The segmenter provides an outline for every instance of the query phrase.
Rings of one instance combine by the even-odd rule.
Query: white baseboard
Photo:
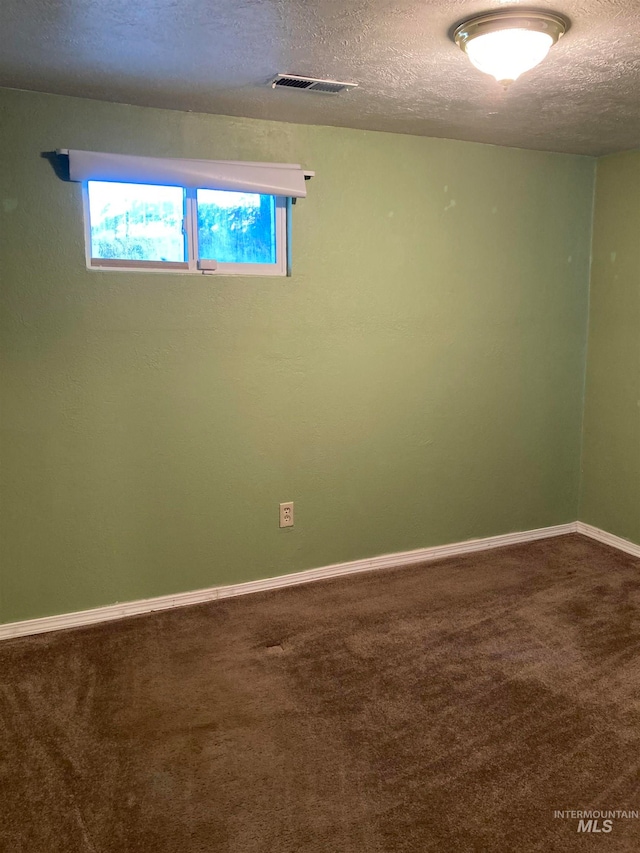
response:
[[[640,558],[640,545],[585,523],[578,521],[576,525],[576,532],[586,536],[636,557]]]
[[[380,569],[409,566],[445,558],[553,537],[577,532],[577,522],[526,531],[505,534],[496,536],[352,561],[265,579],[134,601],[65,614],[10,623],[0,625],[0,640],[54,631],[120,619],[130,616],[196,604],[263,591],[276,589],[331,578]]]

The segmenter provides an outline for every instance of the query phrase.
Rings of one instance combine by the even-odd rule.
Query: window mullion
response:
[[[186,225],[187,241],[188,259],[189,271],[197,272],[198,250],[197,213],[196,190],[189,187],[186,191],[186,215],[185,219]]]

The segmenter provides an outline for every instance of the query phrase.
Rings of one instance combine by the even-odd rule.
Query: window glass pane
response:
[[[221,263],[276,264],[276,197],[271,195],[199,189],[197,193],[199,257],[203,259],[211,259]]]
[[[91,233],[91,258],[146,261],[186,262],[185,239],[183,231],[184,204],[185,194],[184,188],[125,183],[88,181]]]

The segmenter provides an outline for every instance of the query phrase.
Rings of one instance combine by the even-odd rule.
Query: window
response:
[[[187,263],[186,243],[184,229],[185,205],[186,194],[182,188],[109,182],[88,181],[87,188],[90,229],[90,256],[92,265],[105,265],[101,262],[132,261],[146,263]]]
[[[296,164],[162,158],[88,151],[61,149],[56,153],[67,160],[69,180],[83,184],[87,266],[99,269],[132,269],[200,273],[277,276],[290,274],[291,249],[289,235],[292,202],[307,195],[306,182],[315,175]]]
[[[240,191],[182,187],[110,181],[88,180],[84,182],[88,267],[102,269],[139,269],[221,274],[268,275],[287,275],[287,199],[281,196]]]
[[[275,264],[277,260],[277,205],[275,196],[198,189],[196,193],[199,256],[203,259],[214,259],[221,263]]]

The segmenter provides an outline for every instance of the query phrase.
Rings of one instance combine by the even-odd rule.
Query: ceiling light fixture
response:
[[[493,12],[474,17],[457,26],[453,34],[454,41],[480,71],[491,75],[505,87],[515,80],[522,74],[538,65],[547,55],[550,49],[567,30],[568,21],[556,13],[529,11],[511,9]]]

